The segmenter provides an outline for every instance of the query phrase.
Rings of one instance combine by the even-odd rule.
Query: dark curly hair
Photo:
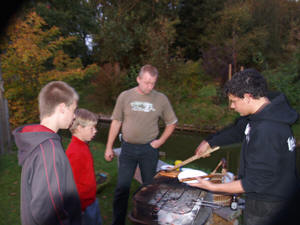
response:
[[[225,84],[224,88],[224,92],[226,95],[231,94],[240,98],[243,98],[245,93],[251,94],[253,98],[257,99],[261,97],[265,97],[267,93],[268,89],[267,87],[267,83],[265,79],[257,70],[253,69],[245,69],[245,70],[238,72],[233,75],[232,79],[227,81]]]

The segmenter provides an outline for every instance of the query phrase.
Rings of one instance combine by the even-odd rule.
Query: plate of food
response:
[[[189,183],[196,183],[198,182],[196,178],[197,177],[207,176],[207,172],[206,174],[204,171],[192,169],[188,169],[186,170],[185,170],[178,174],[178,179],[180,182]],[[209,178],[204,178],[207,179]]]

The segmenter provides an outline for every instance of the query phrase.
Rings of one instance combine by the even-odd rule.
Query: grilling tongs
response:
[[[213,152],[218,150],[221,147],[217,146],[213,148],[211,148],[207,151],[200,155],[195,155],[185,160],[179,164],[178,164],[175,166],[168,169],[168,171],[173,171],[179,168],[200,158],[204,157],[209,154]]]
[[[204,157],[209,154],[219,149],[220,147],[218,146],[213,148],[212,148],[200,155],[195,155],[187,159],[181,163],[176,165],[176,166],[168,168],[170,169],[160,171],[159,174],[159,175],[163,176],[172,177],[174,178],[178,176],[179,173],[180,172],[175,170],[187,164],[200,158]]]

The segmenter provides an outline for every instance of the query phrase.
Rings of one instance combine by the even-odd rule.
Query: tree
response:
[[[49,28],[54,26],[58,27],[63,37],[67,37],[71,36],[76,37],[76,39],[71,46],[65,46],[64,51],[73,58],[78,57],[82,60],[84,66],[93,63],[92,54],[92,50],[87,46],[87,42],[93,34],[97,33],[97,30],[100,28],[98,23],[97,0],[92,1],[80,0],[54,0],[50,1],[46,0],[39,0],[37,1],[33,1],[33,7],[35,7],[38,14],[45,20]]]
[[[96,44],[97,58],[99,58],[101,63],[111,62],[110,63],[118,62],[122,68],[128,69],[132,66],[148,62],[155,63],[164,61],[170,57],[169,48],[172,44],[172,36],[176,34],[172,31],[173,25],[177,19],[176,7],[177,1],[173,0],[147,1],[132,0],[126,1],[118,1],[114,0],[108,1],[103,1],[99,0],[99,9],[101,13],[100,22],[101,29],[94,39]],[[160,59],[157,58],[159,55]]]
[[[126,85],[125,81],[127,73],[126,71],[122,71],[118,63],[110,64],[112,63],[108,63],[101,66],[98,75],[93,78],[91,83],[91,87],[94,91],[89,95],[87,99],[97,99],[97,105],[95,108],[103,111],[104,110],[102,106],[105,105],[107,109],[112,109],[120,92],[126,89]]]
[[[298,48],[298,52],[294,54],[293,55],[293,59],[289,62],[284,63],[279,65],[276,69],[268,70],[264,71],[264,74],[266,77],[270,86],[270,88],[284,93],[293,107],[298,110],[300,110],[299,104],[300,98],[300,68],[299,64],[300,60],[300,48]]]
[[[1,66],[1,62],[0,64],[0,154],[4,153],[5,152],[10,152],[11,148],[11,134],[10,130],[9,121],[8,108],[7,101],[4,97],[4,91],[3,84]]]
[[[206,27],[211,21],[215,21],[219,15],[216,13],[223,9],[225,0],[181,0],[178,5],[178,9],[179,23],[175,24],[176,32],[176,40],[173,47],[177,48],[178,47],[182,49],[184,58],[190,60],[197,60],[202,57],[202,40]]]
[[[252,66],[256,67],[259,66],[257,62],[253,61],[253,57],[264,49],[267,43],[267,34],[263,27],[258,27],[254,26],[254,22],[251,14],[249,2],[245,1],[228,1],[223,10],[219,12],[219,19],[210,23],[205,32],[206,36],[202,38],[205,48],[203,51],[204,67],[208,73],[214,76],[221,76],[224,83],[225,79],[226,81],[228,64],[233,64],[233,71],[235,72],[239,70],[241,66],[251,67]]]
[[[52,80],[63,80],[72,84],[77,80],[82,80],[88,74],[98,70],[94,64],[83,70],[80,58],[71,59],[63,50],[63,46],[68,45],[75,41],[75,37],[69,37],[65,38],[60,36],[59,28],[55,27],[47,28],[46,22],[39,16],[34,11],[25,16],[25,20],[17,18],[14,24],[8,27],[8,39],[2,43],[1,49],[5,49],[1,57],[3,73],[3,78],[5,82],[5,95],[8,101],[10,113],[10,122],[13,127],[25,123],[38,121],[37,98],[39,91],[43,85]]]

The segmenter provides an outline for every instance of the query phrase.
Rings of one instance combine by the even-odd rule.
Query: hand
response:
[[[104,157],[106,161],[112,161],[114,157],[114,153],[112,149],[110,148],[106,148],[105,154]]]
[[[205,178],[203,179],[199,177],[197,177],[197,179],[198,183],[188,183],[189,187],[190,186],[196,187],[204,189],[211,191],[213,191],[214,187],[214,183],[211,182],[205,179]]]
[[[154,148],[157,149],[164,143],[160,143],[162,142],[158,139],[154,140],[149,144]]]
[[[196,149],[195,151],[195,155],[200,155],[204,153],[211,148],[208,142],[204,140],[203,140]],[[209,154],[206,155],[202,157],[206,158],[204,157],[208,157],[211,155]]]

